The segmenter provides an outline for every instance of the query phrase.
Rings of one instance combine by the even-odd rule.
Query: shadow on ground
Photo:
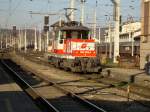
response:
[[[0,112],[41,112],[39,108],[37,107],[36,106],[28,96],[22,91],[0,91]]]
[[[150,101],[138,101],[138,103],[134,101],[129,101],[131,102],[125,101],[114,101],[98,100],[88,100],[91,102],[100,107],[104,109],[108,112],[150,112]],[[51,102],[55,104],[58,108],[58,109],[63,107],[62,102],[66,100],[68,98],[65,96],[60,97],[55,99],[47,99]],[[70,100],[68,104],[70,105],[65,104],[64,106],[65,108],[70,107],[72,107],[70,106],[75,104],[73,102],[72,104]],[[77,112],[77,110],[75,111],[70,111],[73,112]],[[92,111],[90,112],[94,112],[96,111]],[[69,110],[68,112],[70,112]]]

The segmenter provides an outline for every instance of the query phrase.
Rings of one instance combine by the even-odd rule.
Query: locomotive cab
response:
[[[85,27],[83,27],[79,26],[81,27],[77,27],[73,28],[75,27],[69,28],[65,27],[61,29],[62,33],[61,37],[65,39],[89,39],[89,29]]]

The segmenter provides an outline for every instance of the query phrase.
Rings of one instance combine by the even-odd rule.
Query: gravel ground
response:
[[[144,70],[132,69],[117,68],[109,68],[107,69],[111,70],[112,74],[112,77],[115,78],[122,80],[129,81],[130,77],[130,76],[134,76],[135,78],[135,84],[138,84],[142,86],[150,87],[150,76],[146,74]]]
[[[128,99],[124,97],[128,96],[126,92],[119,90],[115,88],[110,88],[105,85],[98,83],[97,83],[90,81],[85,81],[84,78],[79,76],[72,73],[66,72],[62,70],[56,69],[58,68],[50,67],[46,66],[37,64],[33,62],[29,61],[22,57],[17,56],[13,56],[12,59],[21,65],[25,66],[24,67],[29,69],[35,72],[47,77],[49,79],[56,82],[61,83],[61,85],[65,88],[69,89],[74,92],[79,93],[80,93],[91,90],[93,91],[88,92],[85,94],[81,94],[81,96],[82,96],[93,102],[94,102],[98,105],[105,107],[106,109],[107,110],[111,112],[150,112],[150,108],[148,108],[132,100],[128,101],[127,101]],[[137,95],[131,94],[130,96],[131,98],[142,102],[143,101],[149,103],[150,103],[150,99],[148,99],[141,97]],[[96,91],[93,89],[97,89]]]

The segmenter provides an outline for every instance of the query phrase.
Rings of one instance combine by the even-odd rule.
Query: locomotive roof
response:
[[[84,31],[89,31],[89,28],[82,25],[80,22],[76,21],[70,21],[72,22],[68,22],[64,25],[66,26],[61,27],[60,30],[72,30],[81,31],[79,30]]]
[[[56,27],[61,30],[70,30],[83,31],[89,31],[89,28],[82,25],[80,22],[76,21],[64,22],[66,21],[61,21],[61,28],[59,25],[60,22],[58,20],[57,22],[50,26],[52,27]]]
[[[70,30],[83,31],[89,31],[89,28],[88,28],[84,26],[63,26],[65,27],[61,27],[60,30]]]
[[[51,25],[51,27],[59,27],[60,22],[61,22],[61,26],[64,26],[65,25],[65,21],[61,20],[62,21],[58,21]]]

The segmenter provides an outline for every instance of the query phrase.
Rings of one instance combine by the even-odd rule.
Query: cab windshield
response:
[[[67,39],[88,39],[88,37],[89,31],[62,31],[62,38]]]

